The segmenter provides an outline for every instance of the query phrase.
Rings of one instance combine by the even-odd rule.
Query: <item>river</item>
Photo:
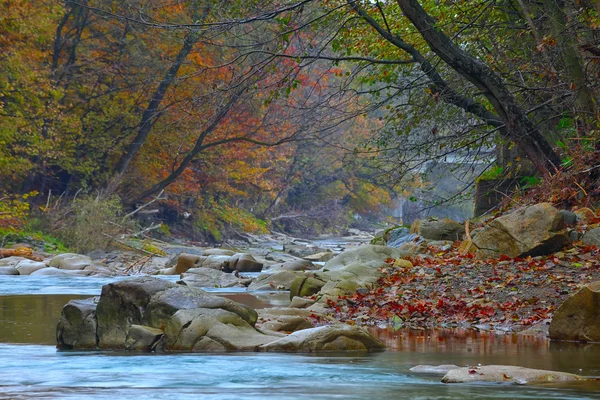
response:
[[[0,399],[168,399],[189,398],[216,399],[529,399],[600,399],[600,382],[583,382],[564,386],[548,385],[525,386],[502,384],[441,384],[440,376],[411,373],[408,369],[419,364],[509,364],[571,372],[591,376],[600,376],[600,345],[554,344],[543,339],[469,331],[397,331],[373,328],[373,332],[388,345],[389,351],[372,354],[330,354],[321,356],[286,354],[239,353],[219,354],[138,354],[114,352],[89,352],[57,351],[54,346],[55,325],[62,306],[69,299],[100,294],[101,285],[113,279],[12,276],[0,276]],[[287,305],[287,294],[266,292],[258,293],[212,289],[217,293],[256,307]]]

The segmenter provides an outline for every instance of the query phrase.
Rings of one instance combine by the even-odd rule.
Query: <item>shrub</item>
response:
[[[62,239],[74,251],[84,253],[99,249],[107,250],[118,245],[118,241],[124,233],[137,230],[136,224],[132,218],[126,216],[122,206],[121,199],[115,195],[107,197],[87,195],[74,199],[71,203],[64,206],[56,206],[51,210],[46,210],[47,230],[53,232]]]

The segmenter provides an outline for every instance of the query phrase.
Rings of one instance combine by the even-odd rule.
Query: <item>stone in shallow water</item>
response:
[[[99,297],[97,297],[79,300],[71,300],[63,307],[57,327],[57,347],[64,349],[95,349],[97,346],[97,339],[96,334],[97,324],[95,316],[95,311]]]
[[[164,332],[159,329],[135,324],[130,327],[126,341],[126,349],[130,350],[151,351],[156,349],[164,336]]]
[[[365,352],[385,349],[385,345],[377,339],[359,327],[342,324],[325,326],[297,331],[287,336],[270,343],[261,346],[260,350],[271,352],[299,352],[303,353],[320,352],[355,351]]]
[[[2,266],[4,267],[0,267],[0,275],[20,275],[19,271],[15,268],[11,266]]]
[[[554,371],[533,369],[516,366],[502,365],[487,365],[489,366],[467,367],[449,370],[442,379],[443,383],[493,382],[501,382],[524,384],[532,382],[551,382],[574,381],[586,379],[582,377],[574,374]]]
[[[37,261],[29,260],[23,260],[16,264],[15,268],[18,270],[20,275],[29,275],[38,270],[48,267],[45,263]]]

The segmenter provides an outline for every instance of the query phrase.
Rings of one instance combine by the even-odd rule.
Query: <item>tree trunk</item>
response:
[[[174,80],[181,66],[191,51],[197,40],[197,35],[194,33],[189,33],[185,38],[184,43],[175,60],[161,81],[159,85],[153,94],[151,100],[143,114],[141,120],[136,137],[133,140],[127,147],[117,164],[114,171],[117,179],[121,177],[127,169],[130,163],[145,142],[158,115],[158,109],[168,89]]]
[[[550,30],[553,37],[557,39],[559,49],[562,56],[562,62],[573,89],[577,91],[576,100],[576,105],[579,111],[587,114],[588,119],[595,116],[595,111],[594,96],[587,84],[586,75],[574,42],[571,32],[568,32],[566,16],[563,10],[556,0],[544,0],[544,9],[550,21]]]
[[[540,132],[527,117],[525,111],[518,105],[502,80],[493,70],[468,54],[458,46],[454,44],[448,36],[443,33],[434,20],[421,6],[417,0],[395,0],[406,16],[417,29],[433,51],[453,69],[482,91],[506,126],[507,134],[523,151],[529,158],[539,172],[544,175],[553,172],[560,164],[560,159]]]

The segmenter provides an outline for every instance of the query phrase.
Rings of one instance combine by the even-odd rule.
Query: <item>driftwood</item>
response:
[[[43,259],[42,257],[34,256],[33,253],[33,249],[25,247],[21,247],[14,249],[0,249],[0,258],[5,258],[14,256],[21,257],[36,261],[42,261]]]

